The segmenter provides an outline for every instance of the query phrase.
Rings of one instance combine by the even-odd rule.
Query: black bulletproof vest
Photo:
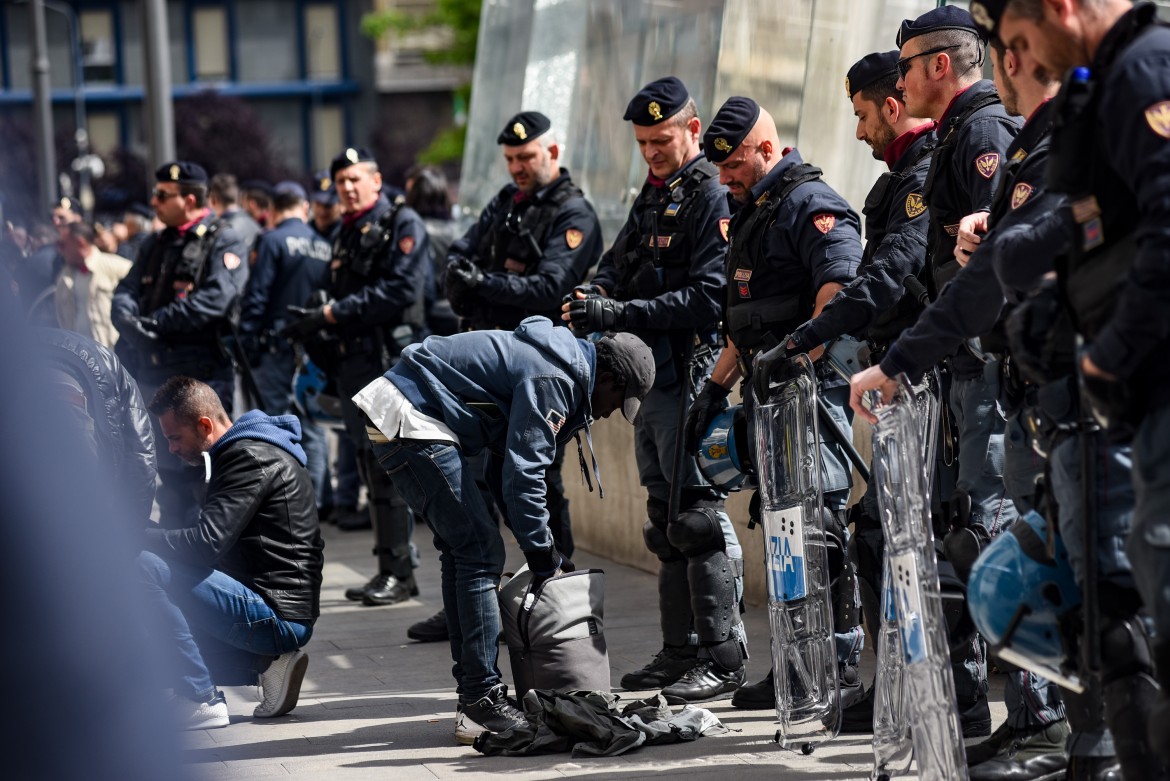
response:
[[[539,266],[550,229],[563,204],[573,197],[583,197],[583,191],[566,177],[560,177],[546,196],[537,199],[527,198],[517,202],[512,198],[498,211],[490,228],[481,238],[475,253],[485,271],[517,274],[523,276],[534,273]],[[510,187],[512,193],[519,192]]]
[[[220,226],[218,222],[196,224],[180,238],[173,236],[171,229],[166,229],[156,236],[142,276],[138,300],[139,313],[149,314],[189,295],[205,283],[209,267],[208,261]]]
[[[963,196],[957,189],[959,185],[950,174],[958,133],[978,110],[1001,103],[997,93],[989,92],[973,100],[958,117],[957,121],[950,123],[950,129],[935,148],[924,188],[924,197],[929,209],[930,231],[927,260],[927,275],[928,289],[932,299],[936,299],[942,288],[961,268],[953,255],[956,234],[951,234],[946,228],[948,216],[954,220],[953,225],[957,226],[958,221],[972,210],[967,209],[961,214],[949,214],[941,207],[945,204],[956,204],[965,202]],[[941,192],[939,174],[944,171],[948,174],[944,180],[948,192]]]
[[[885,236],[885,227],[889,224],[890,214],[895,208],[904,209],[904,204],[894,202],[904,180],[930,167],[934,143],[923,143],[915,158],[899,171],[888,171],[877,180],[867,196],[864,206],[866,244],[859,268],[864,268],[872,259]],[[883,348],[916,321],[923,308],[917,296],[907,292],[892,308],[880,314],[866,331],[866,339]],[[925,269],[920,276],[926,276]]]
[[[618,276],[613,296],[618,300],[648,299],[684,287],[688,282],[692,261],[691,252],[695,234],[695,206],[705,183],[718,175],[717,169],[708,160],[700,160],[683,173],[668,181],[664,190],[647,182],[643,187],[633,208],[638,220],[637,228],[619,238],[612,251]]]
[[[1091,340],[1111,317],[1137,249],[1135,234],[1140,210],[1131,191],[1112,169],[1102,152],[1105,142],[1098,115],[1105,73],[1089,74],[1088,69],[1079,68],[1071,71],[1055,101],[1053,131],[1048,172],[1049,185],[1054,191],[1067,193],[1077,227],[1069,254],[1057,259],[1058,275],[1065,298],[1078,332]],[[1130,13],[1130,27],[1108,44],[1111,50],[1099,54],[1097,59],[1109,66],[1121,50],[1155,27],[1152,6]]]
[[[793,166],[753,203],[746,204],[735,216],[730,233],[726,270],[726,331],[739,350],[749,350],[774,344],[811,316],[814,304],[811,292],[806,289],[794,293],[792,282],[768,267],[765,255],[766,231],[775,221],[777,211],[799,185],[820,179],[822,170],[805,162]],[[754,292],[751,301],[739,301],[737,275],[747,276]]]
[[[368,286],[375,284],[380,277],[380,265],[383,259],[393,252],[394,228],[396,218],[403,205],[402,199],[396,199],[383,213],[375,217],[356,230],[340,230],[333,242],[333,258],[330,291],[334,298],[339,299],[356,293]],[[424,303],[420,295],[420,300],[406,309],[400,322],[419,327],[424,323]],[[399,323],[385,324],[385,329],[390,329]]]

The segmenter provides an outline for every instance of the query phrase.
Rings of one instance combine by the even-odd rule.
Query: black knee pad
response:
[[[647,548],[663,562],[678,561],[686,559],[679,551],[670,544],[666,532],[651,520],[646,520],[643,529],[644,540]]]
[[[1153,661],[1150,640],[1138,618],[1110,620],[1101,631],[1100,650],[1103,683],[1108,685],[1111,681],[1136,675],[1153,675]]]
[[[697,506],[680,513],[677,519],[667,527],[666,534],[670,544],[689,558],[694,556],[712,551],[724,551],[726,545],[722,527],[718,515],[718,510],[709,506]]]

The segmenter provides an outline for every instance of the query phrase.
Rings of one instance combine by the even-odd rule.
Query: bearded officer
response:
[[[726,264],[724,327],[726,346],[689,412],[685,431],[693,444],[700,440],[737,379],[751,380],[755,355],[780,345],[796,326],[815,316],[854,277],[862,255],[859,219],[842,197],[820,179],[821,170],[805,163],[796,149],[781,147],[774,119],[752,99],[738,96],[727,99],[704,134],[704,146],[738,207],[730,226],[731,245]],[[845,708],[863,693],[856,667],[863,641],[851,577],[839,577],[836,582],[847,586],[835,601],[837,647],[842,686],[842,704]],[[842,520],[851,488],[851,471],[842,444],[826,432],[821,449],[821,481],[828,531],[835,531],[843,561],[845,536]],[[851,422],[845,411],[846,384],[821,362],[817,368],[820,392],[838,429],[849,433]],[[775,708],[774,680],[772,671],[762,681],[740,690],[734,700],[740,707]],[[754,413],[754,394],[744,393],[749,421]],[[760,381],[766,386],[770,370],[765,368]]]

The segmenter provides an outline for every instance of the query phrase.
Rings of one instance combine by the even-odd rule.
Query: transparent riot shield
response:
[[[875,677],[873,737],[874,764],[872,778],[881,781],[908,772],[913,756],[909,709],[910,701],[905,690],[905,661],[897,622],[896,603],[890,571],[889,546],[884,548],[881,620],[877,641],[877,668]],[[926,466],[929,487],[937,434],[939,403],[939,385],[936,372],[930,372],[920,385],[913,388],[913,408],[917,422],[923,462]],[[925,501],[929,507],[929,492]]]
[[[927,781],[967,780],[964,745],[959,723],[942,607],[930,511],[930,464],[924,461],[923,434],[934,427],[918,413],[919,403],[905,376],[898,376],[899,390],[887,405],[875,400],[874,411],[878,418],[873,437],[874,473],[878,488],[878,500],[889,565],[891,588],[904,663],[902,698],[907,703],[911,736],[920,779]]]
[[[816,407],[816,383],[809,357],[801,354],[790,361],[788,375],[772,386],[769,397],[755,406],[754,424],[760,499],[766,549],[772,655],[779,726],[777,741],[787,748],[799,748],[808,754],[816,744],[835,738],[840,726],[838,672],[834,642],[832,604],[822,512],[819,436]]]

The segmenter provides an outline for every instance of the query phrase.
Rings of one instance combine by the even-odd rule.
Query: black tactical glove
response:
[[[539,549],[523,552],[532,576],[531,585],[535,587],[556,575],[575,570],[575,565],[553,546],[546,549]]]
[[[786,337],[779,345],[755,356],[753,367],[752,386],[754,395],[757,402],[762,403],[769,397],[771,381],[779,375],[787,373],[790,361],[789,338]]]
[[[569,304],[576,300],[604,295],[600,287],[593,285],[577,285],[571,292],[564,295],[562,299],[562,304]]]
[[[475,298],[474,289],[482,280],[483,274],[471,260],[462,257],[458,257],[447,266],[444,274],[443,283],[445,295],[456,313],[465,317],[468,313],[468,307]],[[474,285],[469,283],[474,277]],[[474,273],[478,271],[478,278]]]
[[[147,349],[159,339],[158,324],[153,318],[140,316],[132,316],[125,323],[127,330],[120,335],[127,337],[140,348]]]
[[[694,452],[697,448],[699,442],[706,433],[714,417],[727,407],[726,399],[731,391],[708,378],[702,389],[691,404],[687,417],[684,429],[685,438],[684,447],[687,452]]]
[[[329,303],[321,306],[310,308],[300,307],[291,305],[287,307],[288,312],[295,318],[279,331],[279,335],[288,339],[301,340],[314,334],[330,325],[325,316],[325,310]]]
[[[613,299],[597,296],[571,301],[569,309],[570,321],[573,330],[579,334],[599,332],[620,331],[625,329],[626,321],[624,309],[625,303]]]

